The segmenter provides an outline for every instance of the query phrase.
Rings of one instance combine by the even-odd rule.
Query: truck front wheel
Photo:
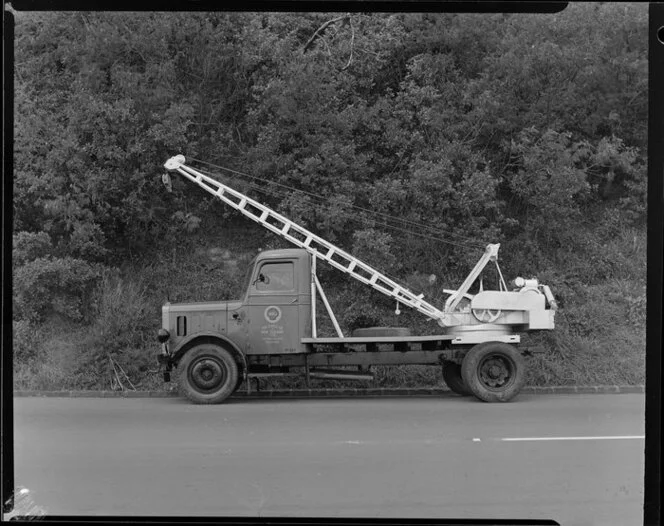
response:
[[[238,383],[239,373],[237,364],[231,353],[222,347],[211,343],[204,343],[195,346],[185,353],[178,366],[178,381],[180,392],[191,401],[198,404],[217,404],[222,402],[232,394]]]
[[[519,393],[525,381],[525,362],[520,352],[509,344],[498,342],[487,342],[475,346],[469,350],[463,360],[461,368],[461,375],[465,384],[478,399],[487,402],[507,402]]]

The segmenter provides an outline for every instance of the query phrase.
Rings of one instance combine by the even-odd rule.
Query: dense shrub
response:
[[[79,347],[76,372],[81,376],[82,386],[90,388],[111,387],[115,378],[115,369],[118,365],[130,379],[125,385],[138,384],[148,370],[156,366],[153,346],[156,350],[154,335],[160,321],[158,305],[148,299],[145,288],[141,283],[128,278],[123,279],[116,272],[107,272],[95,292],[94,299],[94,323],[90,328],[86,337]],[[119,372],[122,381],[125,376]]]
[[[38,354],[38,349],[40,342],[39,334],[34,324],[25,319],[19,320],[14,320],[12,325],[13,333],[13,356],[15,362],[24,363],[35,358]]]
[[[13,236],[12,261],[15,268],[33,260],[45,257],[52,254],[53,250],[50,238],[46,232],[27,232],[23,231],[17,233]]]
[[[69,257],[57,258],[51,256],[41,257],[28,261],[27,259],[43,250],[46,246],[41,243],[38,247],[33,244],[29,250],[21,253],[22,263],[14,266],[14,318],[18,320],[28,320],[35,322],[42,320],[48,313],[53,312],[63,315],[73,320],[85,321],[90,319],[90,302],[92,293],[101,276],[101,267],[82,260]]]

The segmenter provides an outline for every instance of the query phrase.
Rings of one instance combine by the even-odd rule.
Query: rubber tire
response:
[[[519,351],[509,344],[498,342],[486,342],[477,345],[468,351],[462,362],[461,375],[464,383],[477,398],[485,402],[507,402],[514,398],[521,390],[525,382],[525,360]],[[505,386],[493,387],[488,385],[481,379],[481,370],[484,360],[494,355],[506,363],[510,369],[510,377]]]
[[[456,394],[463,396],[469,396],[473,394],[464,382],[461,373],[461,365],[451,361],[443,363],[443,379],[450,390]]]
[[[238,373],[238,379],[234,388],[233,391],[234,392],[238,390],[242,384],[244,380],[243,375],[242,375]]]
[[[178,364],[178,384],[181,394],[196,404],[219,404],[229,397],[237,388],[239,375],[238,365],[231,353],[221,346],[211,343],[205,343],[194,346],[185,353]],[[205,358],[210,359],[217,363],[224,376],[220,385],[208,392],[204,392],[192,384],[190,376],[191,368]]]

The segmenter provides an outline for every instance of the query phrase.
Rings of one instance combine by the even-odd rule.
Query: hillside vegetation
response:
[[[239,296],[245,267],[258,250],[287,245],[192,185],[176,176],[171,194],[161,185],[162,163],[177,153],[389,274],[440,306],[446,298],[441,289],[458,286],[489,242],[500,242],[500,263],[506,278],[534,276],[550,286],[560,303],[556,331],[524,337],[547,351],[530,360],[530,385],[644,383],[645,352],[647,44],[647,4],[574,3],[561,13],[548,15],[257,13],[16,13],[14,229],[14,371],[16,388],[49,389],[155,388],[161,385],[154,358],[162,302],[230,299]],[[368,324],[411,326],[422,334],[436,329],[416,312],[404,312],[395,320],[394,303],[330,269],[320,268],[321,281],[345,329]],[[434,385],[442,381],[439,370],[412,367],[378,370],[376,386]]]

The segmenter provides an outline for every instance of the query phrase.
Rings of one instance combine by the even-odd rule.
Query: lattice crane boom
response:
[[[423,295],[417,295],[380,272],[371,266],[271,209],[240,192],[204,174],[185,164],[185,156],[179,155],[168,160],[164,166],[168,171],[176,171],[245,216],[308,252],[313,256],[326,262],[357,280],[372,287],[402,304],[410,306],[428,317],[437,321],[442,326],[447,326],[446,313],[424,300]],[[488,245],[487,252],[496,253],[498,245]],[[466,294],[460,290],[451,292]]]

